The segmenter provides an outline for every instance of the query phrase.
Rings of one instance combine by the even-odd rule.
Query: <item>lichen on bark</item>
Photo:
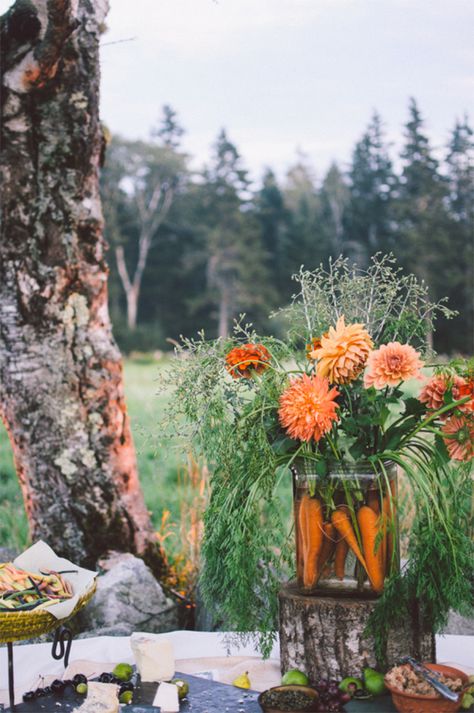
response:
[[[46,539],[58,552],[90,567],[110,549],[134,552],[144,557],[158,575],[166,573],[166,560],[156,541],[138,481],[136,460],[124,397],[121,356],[113,339],[107,306],[107,270],[98,180],[99,163],[103,148],[98,112],[99,90],[99,39],[107,7],[103,0],[19,0],[1,19],[0,30],[2,50],[2,206],[4,215],[0,246],[0,411],[9,433],[33,538]]]

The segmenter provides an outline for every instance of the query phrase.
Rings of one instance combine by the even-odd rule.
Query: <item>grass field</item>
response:
[[[186,495],[178,484],[180,460],[177,453],[166,453],[158,447],[158,421],[166,401],[166,397],[158,396],[156,380],[160,368],[159,363],[142,360],[127,360],[125,364],[125,384],[128,406],[137,453],[140,477],[147,505],[152,514],[152,519],[156,529],[160,529],[163,511],[170,511],[166,526],[169,536],[167,542],[168,547],[173,550],[173,540],[178,539],[171,534],[177,529],[181,514],[182,500],[186,500]],[[9,440],[4,428],[0,422],[0,545],[20,549],[28,544],[28,529],[21,495],[15,472]],[[183,454],[182,464],[184,465],[187,454]]]

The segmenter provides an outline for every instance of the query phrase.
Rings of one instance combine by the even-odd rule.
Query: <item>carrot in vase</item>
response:
[[[383,501],[383,507],[384,525],[386,533],[386,566],[390,571],[393,555],[393,524],[395,517],[395,504],[393,498],[389,494],[385,494]]]
[[[316,584],[318,573],[318,563],[323,541],[323,510],[320,501],[305,495],[302,499],[300,505],[300,526],[303,540],[304,564],[303,582],[305,588],[311,588]]]
[[[318,563],[319,577],[322,573],[326,574],[330,571],[329,564],[327,568],[325,566],[331,558],[336,546],[336,531],[333,524],[330,522],[323,522],[323,541],[320,555]]]
[[[380,495],[377,489],[369,489],[367,493],[367,504],[378,516],[380,513]]]
[[[357,513],[357,518],[362,539],[364,555],[366,563],[366,569],[371,585],[375,592],[382,593],[384,586],[384,567],[382,541],[378,537],[379,532],[381,532],[381,519],[369,506],[362,506]]]
[[[295,500],[294,509],[295,528],[296,546],[296,558],[297,574],[298,580],[303,579],[304,563],[304,550],[302,530],[300,523],[300,517],[301,501]]]
[[[331,517],[332,522],[340,535],[345,539],[348,545],[352,550],[364,568],[367,570],[366,562],[357,542],[357,540],[350,518],[347,508],[341,507],[334,511]]]
[[[345,564],[347,555],[349,548],[346,540],[343,536],[339,541],[336,546],[335,553],[335,574],[338,579],[343,580],[345,573]]]

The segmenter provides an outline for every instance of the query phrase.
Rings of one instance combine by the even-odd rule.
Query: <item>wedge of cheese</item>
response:
[[[168,681],[173,678],[175,671],[175,663],[173,647],[171,640],[159,634],[154,634],[143,632],[136,632],[131,635],[130,643],[137,667],[143,682],[153,682]]]
[[[119,704],[118,695],[119,687],[115,684],[95,682],[88,682],[88,688],[87,697],[84,703],[77,709],[76,713],[119,713]]]
[[[162,682],[159,686],[152,705],[160,707],[163,713],[179,713],[180,708],[179,703],[179,699],[177,686],[173,684]]]

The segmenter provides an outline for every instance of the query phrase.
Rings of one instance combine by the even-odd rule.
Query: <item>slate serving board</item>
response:
[[[262,713],[257,700],[259,693],[252,691],[248,691],[231,686],[186,674],[176,673],[176,677],[188,681],[190,688],[189,698],[181,702],[180,713]],[[63,697],[53,696],[44,697],[29,703],[20,703],[15,706],[15,713],[72,713],[84,702],[84,697],[68,689]],[[123,706],[124,713],[160,713],[160,708],[151,705],[158,685],[154,683],[140,683],[135,690],[133,704]],[[396,712],[390,696],[385,696],[369,701],[352,702],[346,705],[345,709],[346,713],[392,713]]]

